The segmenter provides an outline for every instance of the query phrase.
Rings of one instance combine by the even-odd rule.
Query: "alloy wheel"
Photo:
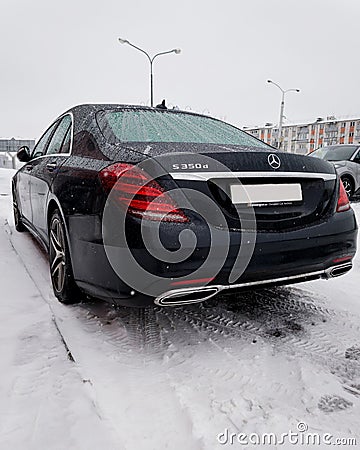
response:
[[[347,178],[342,179],[342,180],[344,187],[345,190],[349,198],[352,196],[352,190],[353,190],[351,181]]]
[[[58,293],[61,293],[64,287],[66,273],[65,270],[66,259],[65,252],[65,239],[64,234],[63,227],[60,221],[57,217],[54,217],[51,224],[50,233],[50,270],[54,288]]]

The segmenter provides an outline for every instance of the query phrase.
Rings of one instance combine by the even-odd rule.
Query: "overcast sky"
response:
[[[281,92],[274,86],[265,82],[269,77],[285,88],[300,88],[300,94],[289,92],[286,97],[285,114],[289,122],[312,120],[330,115],[360,117],[359,56],[360,26],[360,0],[250,0],[246,1],[236,0],[100,0],[0,0],[0,59],[0,137],[38,138],[46,126],[58,115],[75,104],[93,102],[149,104],[149,64],[145,56],[129,46],[119,44],[117,38],[122,37],[145,49],[151,54],[179,47],[182,53],[160,56],[154,63],[155,103],[166,98],[168,104],[217,116],[242,127],[278,121]]]

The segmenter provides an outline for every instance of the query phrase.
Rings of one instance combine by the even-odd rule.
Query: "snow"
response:
[[[1,257],[0,262],[1,288],[0,315],[2,319],[0,330],[1,377],[0,390],[0,449],[84,449],[107,447],[114,448],[106,424],[97,414],[93,400],[89,395],[78,368],[69,360],[54,321],[54,316],[48,303],[44,300],[31,275],[12,246],[9,234],[15,230],[7,226],[11,203],[9,177],[15,170],[0,169],[0,213],[1,217],[0,240]]]
[[[360,415],[360,345],[359,256],[351,273],[334,280],[299,284],[288,288],[272,289],[236,296],[228,296],[202,304],[179,308],[117,309],[100,301],[71,307],[62,305],[55,299],[50,286],[47,257],[29,233],[17,233],[14,229],[11,207],[10,182],[13,170],[0,169],[0,299],[1,326],[0,331],[0,449],[68,449],[205,450],[229,447],[219,443],[216,437],[227,429],[235,433],[283,433],[296,430],[299,422],[305,422],[312,433],[330,433],[336,437],[356,438],[360,442],[358,419]],[[356,214],[360,219],[360,204],[353,204]],[[288,449],[295,446],[288,444],[277,447]],[[234,448],[246,447],[234,443]],[[277,448],[263,445],[257,448]]]

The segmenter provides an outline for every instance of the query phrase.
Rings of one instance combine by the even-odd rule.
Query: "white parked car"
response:
[[[317,157],[334,163],[336,169],[342,181],[349,198],[355,194],[360,192],[360,145],[342,144],[340,145],[333,145],[319,148],[310,154],[309,156]]]

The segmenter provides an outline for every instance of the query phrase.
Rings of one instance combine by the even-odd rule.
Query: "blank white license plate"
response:
[[[302,194],[301,185],[298,183],[291,184],[268,184],[246,185],[230,185],[232,204],[258,204],[290,202],[301,201],[302,199]]]

